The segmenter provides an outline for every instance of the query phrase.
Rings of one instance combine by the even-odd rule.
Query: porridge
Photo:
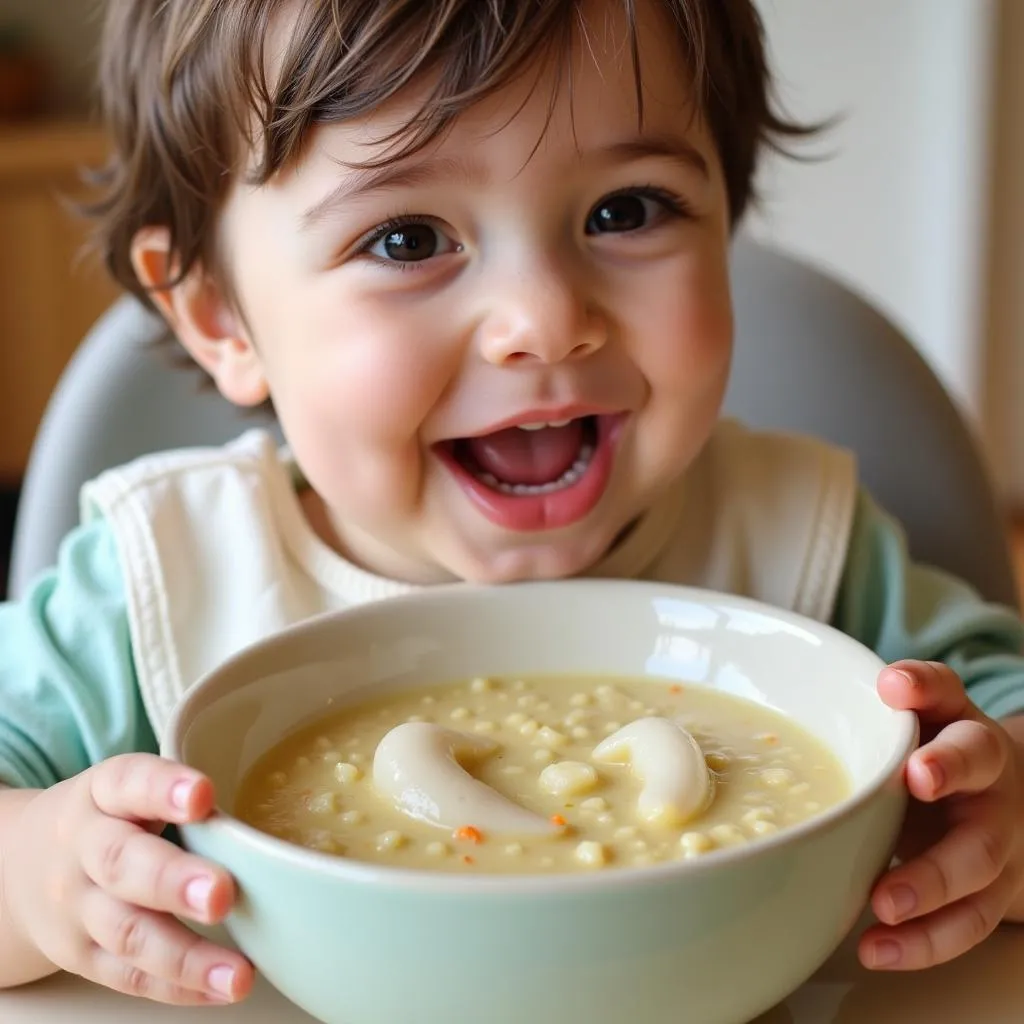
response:
[[[243,782],[235,811],[240,820],[289,842],[354,859],[422,869],[500,873],[566,872],[699,857],[713,850],[754,841],[810,817],[843,799],[850,792],[845,770],[823,744],[787,718],[751,702],[699,687],[652,680],[559,678],[477,679],[465,684],[415,689],[345,708],[286,738],[256,763]]]

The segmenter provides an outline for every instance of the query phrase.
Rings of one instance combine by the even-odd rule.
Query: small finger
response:
[[[129,754],[115,757],[101,763],[89,772],[91,796],[97,808],[109,816],[138,821],[160,821],[183,823],[204,819],[212,811],[214,804],[213,784],[198,772],[155,755]]]
[[[95,944],[91,958],[91,974],[104,985],[163,1002],[185,1003],[208,1002],[237,1002],[249,993],[253,980],[253,969],[239,954],[220,948],[190,931],[171,917],[128,905],[93,888],[83,902],[83,924]]]
[[[963,683],[954,671],[940,662],[901,661],[887,667],[879,674],[878,691],[883,701],[893,709],[915,711],[924,722],[941,725],[958,719],[979,717],[965,690]]]
[[[918,857],[894,869],[881,880],[872,897],[872,908],[881,923],[892,925],[922,917],[988,888],[998,880],[1005,870],[1011,853],[1011,837],[979,820],[969,820],[957,826],[935,845]]]
[[[93,883],[110,895],[131,904],[153,910],[171,913],[203,923],[216,923],[227,915],[235,899],[235,886],[232,878],[225,870],[180,849],[169,842],[127,822],[114,818],[100,818],[83,838],[82,868]]]
[[[994,786],[1006,769],[1008,754],[1007,744],[1002,740],[996,724],[990,721],[961,719],[950,723],[929,743],[918,749],[911,757],[907,766],[907,782],[913,797],[929,802],[954,794],[976,794]]]
[[[877,926],[866,931],[860,940],[859,955],[864,966],[870,969],[896,971],[924,969],[955,959],[983,941],[996,929],[1015,895],[1017,880],[1007,871],[993,885],[982,891],[924,917],[895,927]]]
[[[104,950],[97,948],[92,957],[90,970],[82,974],[87,980],[120,993],[146,999],[153,1002],[179,1006],[201,1006],[222,1005],[232,1002],[231,999],[186,988],[148,974],[140,969]]]

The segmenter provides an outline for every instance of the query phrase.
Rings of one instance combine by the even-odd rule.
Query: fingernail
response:
[[[946,776],[941,766],[936,761],[927,761],[925,766],[934,787],[937,792],[945,786],[946,780]]]
[[[190,780],[183,780],[174,784],[170,793],[170,798],[173,806],[182,811],[187,811],[193,788],[193,782]]]
[[[209,972],[207,978],[207,985],[212,992],[228,997],[233,995],[235,980],[235,973],[233,969],[225,965],[213,967]]]
[[[185,887],[185,898],[188,905],[194,910],[200,912],[205,912],[214,886],[214,881],[208,877],[199,877],[192,879]]]
[[[895,920],[902,920],[913,912],[917,904],[915,891],[908,886],[900,885],[891,889],[889,893],[889,899],[891,911]]]
[[[901,948],[897,943],[890,941],[881,941],[874,944],[872,959],[874,968],[889,967],[898,963],[901,957]]]

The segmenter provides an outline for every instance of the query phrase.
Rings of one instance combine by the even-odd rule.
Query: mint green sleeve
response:
[[[967,583],[942,571],[910,561],[902,527],[864,492],[859,497],[849,551],[833,620],[835,627],[873,649],[887,662],[905,659],[944,661],[961,676],[975,705],[993,718],[1003,718],[1024,712],[1024,624],[1014,610],[985,602]]]
[[[9,786],[45,788],[77,774],[93,764],[121,752],[156,752],[157,744],[142,705],[135,674],[121,574],[113,537],[106,523],[101,521],[76,529],[63,543],[56,568],[40,577],[21,601],[0,604],[0,782]]]

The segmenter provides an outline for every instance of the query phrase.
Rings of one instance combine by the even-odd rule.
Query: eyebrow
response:
[[[399,163],[367,168],[356,168],[323,197],[301,215],[302,231],[311,230],[347,202],[381,192],[431,186],[442,182],[472,184],[486,179],[486,173],[480,165],[464,158],[436,157],[413,163]],[[665,158],[677,161],[696,171],[705,179],[711,177],[708,162],[696,146],[683,137],[671,134],[657,134],[640,136],[597,149],[594,154],[601,163],[611,163],[652,158]]]
[[[355,168],[333,189],[301,215],[302,230],[310,230],[346,202],[379,192],[430,186],[443,182],[455,182],[468,184],[482,180],[485,176],[482,168],[463,158],[442,158],[438,157],[414,163],[399,163],[367,168]]]
[[[636,160],[653,157],[667,158],[681,162],[697,172],[704,178],[711,178],[708,162],[697,147],[684,137],[671,134],[640,135],[636,138],[613,144],[599,151],[602,158],[609,161],[622,160]]]

